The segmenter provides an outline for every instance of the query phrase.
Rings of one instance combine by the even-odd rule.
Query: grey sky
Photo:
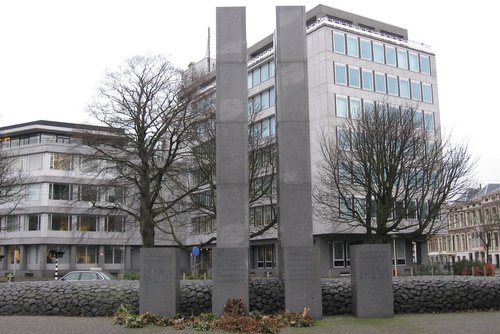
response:
[[[499,119],[495,101],[500,70],[494,59],[500,50],[496,44],[497,12],[493,1],[479,0],[474,2],[422,0],[416,1],[387,0],[285,1],[267,1],[263,0],[243,1],[186,0],[180,1],[152,0],[47,0],[41,1],[33,0],[0,1],[0,95],[2,103],[0,110],[0,126],[43,119],[72,122],[92,122],[85,110],[105,69],[115,69],[127,58],[137,54],[163,54],[168,56],[175,65],[182,67],[205,56],[208,26],[212,31],[212,53],[215,49],[215,6],[246,6],[248,45],[253,44],[274,30],[275,20],[275,5],[305,5],[307,11],[320,3],[409,29],[410,40],[430,45],[437,56],[438,86],[442,128],[445,133],[451,133],[455,141],[468,142],[471,151],[478,160],[477,178],[480,183],[500,182],[500,159],[495,138]]]

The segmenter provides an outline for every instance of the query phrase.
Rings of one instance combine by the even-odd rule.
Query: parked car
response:
[[[115,278],[110,274],[106,272],[102,271],[72,271],[63,276],[60,280],[63,281],[98,281],[111,280],[115,280]]]

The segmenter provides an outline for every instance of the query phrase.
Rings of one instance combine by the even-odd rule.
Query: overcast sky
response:
[[[275,26],[275,5],[305,5],[307,11],[320,3],[408,29],[409,39],[429,45],[436,54],[441,124],[444,133],[451,134],[455,141],[468,143],[470,150],[478,161],[476,179],[482,183],[500,182],[500,159],[497,136],[500,110],[496,104],[500,74],[498,63],[498,12],[494,0],[452,1],[421,0],[417,1],[385,0],[285,1],[257,0],[247,1],[183,0],[177,1],[155,0],[1,0],[0,5],[0,126],[43,119],[70,122],[93,122],[86,114],[86,107],[106,69],[116,69],[125,59],[138,54],[154,55],[159,53],[167,56],[177,66],[185,68],[190,61],[198,61],[206,55],[207,27],[212,31],[212,55],[215,56],[215,6],[247,6],[247,40],[249,46],[271,33]]]

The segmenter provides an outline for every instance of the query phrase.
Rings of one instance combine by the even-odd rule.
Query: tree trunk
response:
[[[141,231],[140,229],[142,239],[142,243],[143,247],[154,247],[155,243],[155,230],[153,222],[149,220],[144,220],[146,221],[141,222]]]

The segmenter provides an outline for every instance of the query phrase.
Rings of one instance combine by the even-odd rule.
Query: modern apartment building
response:
[[[92,203],[121,202],[125,196],[124,189],[104,186],[104,181],[113,177],[113,170],[109,168],[109,172],[96,176],[96,161],[91,161],[85,157],[91,152],[81,139],[90,132],[115,136],[120,134],[104,127],[47,121],[35,121],[0,128],[0,153],[15,158],[14,172],[20,171],[24,178],[25,196],[13,211],[7,205],[0,208],[0,215],[7,215],[2,219],[0,233],[0,254],[5,256],[0,262],[0,275],[16,270],[17,275],[51,276],[55,272],[56,252],[63,256],[57,260],[60,272],[97,267],[116,273],[138,268],[140,239],[137,235],[133,224],[129,224],[125,216],[113,214],[103,215],[92,211]]]
[[[320,5],[307,12],[307,45],[309,112],[311,143],[311,164],[313,187],[317,181],[317,163],[321,159],[319,135],[324,130],[341,132],[347,118],[358,118],[361,112],[374,107],[374,103],[384,103],[394,106],[408,106],[416,109],[415,126],[440,136],[440,126],[435,55],[428,46],[410,41],[406,29],[325,6]],[[248,102],[251,119],[250,131],[256,131],[264,138],[274,137],[276,133],[275,90],[274,35],[270,35],[248,48]],[[367,241],[363,232],[357,231],[347,233],[332,223],[337,217],[331,217],[331,221],[323,221],[314,215],[314,241],[321,254],[321,272],[322,277],[335,276],[350,272],[349,244]],[[271,229],[263,235],[251,240],[251,273],[257,276],[278,275],[278,246],[276,229]],[[426,244],[413,245],[400,238],[395,241],[397,263],[402,272],[412,264],[415,248],[425,263],[427,257]],[[250,205],[250,223],[254,229],[271,222],[275,213],[270,203],[264,201]],[[209,219],[207,227],[198,228],[189,240],[190,244],[198,244],[214,234],[214,223]],[[193,67],[200,69],[216,62],[205,59]],[[210,249],[205,249],[202,261],[210,260]],[[209,71],[212,79],[215,73],[212,66]],[[199,263],[199,267],[207,267],[204,263]]]
[[[489,262],[500,268],[500,184],[488,184],[483,188],[471,189],[446,209],[447,230],[433,237],[428,244],[429,259],[433,263],[443,265],[450,265],[461,260]],[[486,259],[487,247],[489,255]]]

